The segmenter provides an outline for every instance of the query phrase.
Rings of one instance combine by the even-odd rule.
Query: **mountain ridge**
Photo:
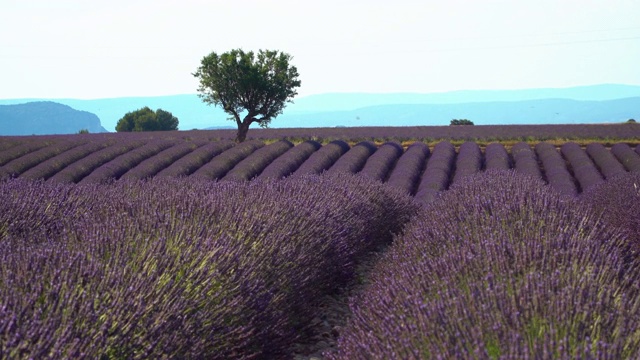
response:
[[[492,118],[496,121],[515,121],[520,118],[516,123],[576,123],[583,122],[587,123],[617,121],[640,117],[638,106],[633,106],[630,99],[609,104],[618,108],[606,110],[600,102],[640,97],[640,86],[620,84],[599,84],[593,85],[559,88],[500,90],[463,90],[429,93],[329,93],[310,95],[294,99],[270,125],[275,128],[293,127],[373,126],[388,125],[447,125],[452,118],[468,118],[478,124],[490,122]],[[88,111],[97,115],[106,129],[113,131],[118,120],[126,113],[147,106],[155,110],[159,108],[171,112],[179,119],[181,130],[236,126],[226,118],[230,117],[218,107],[209,106],[203,103],[196,93],[164,96],[111,98],[89,100],[75,99],[50,99],[78,110]],[[527,111],[525,105],[532,106],[529,101],[539,101],[533,105],[543,108],[564,100],[564,107],[554,106],[555,111]],[[0,99],[0,104],[43,99]],[[515,112],[500,117],[494,116],[505,112],[506,107]],[[596,108],[595,112],[589,112],[590,107]],[[398,120],[406,123],[394,124]],[[532,113],[523,117],[526,112]],[[564,115],[559,117],[556,113]]]

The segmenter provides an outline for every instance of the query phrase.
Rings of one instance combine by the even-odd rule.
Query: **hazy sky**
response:
[[[326,0],[322,1],[194,0],[166,1],[134,0],[0,0],[0,98],[44,97],[49,98],[92,98],[165,95],[197,93],[197,79],[192,76],[203,57],[213,51],[274,49],[290,53],[300,74],[299,96],[329,92],[434,92],[468,89],[511,89],[617,83],[640,85],[640,0]]]

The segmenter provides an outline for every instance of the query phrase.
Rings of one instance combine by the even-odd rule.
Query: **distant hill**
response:
[[[58,134],[67,134],[78,133],[80,130],[85,129],[92,133],[107,132],[100,124],[100,120],[96,115],[86,111],[75,110],[69,106],[49,101],[40,101],[38,102],[30,102],[22,104],[6,105],[0,105],[0,135],[29,135]]]
[[[271,123],[272,128],[309,127],[366,126],[390,125],[395,126],[428,125],[447,125],[452,118],[467,118],[478,124],[497,124],[598,123],[623,121],[631,118],[640,119],[640,107],[631,103],[640,97],[640,86],[613,84],[597,85],[563,88],[508,90],[466,90],[427,94],[407,93],[333,93],[313,95],[297,98],[285,108],[283,113]],[[88,111],[97,115],[106,129],[113,132],[118,120],[128,112],[147,106],[155,110],[159,108],[173,113],[180,121],[180,130],[235,127],[234,123],[227,120],[228,115],[218,107],[208,106],[195,94],[169,96],[116,98],[88,100],[68,99],[54,100],[80,110]],[[25,103],[25,99],[0,100],[0,104]]]
[[[284,114],[276,121],[289,124],[293,127],[307,127],[311,124],[321,123],[325,126],[416,126],[449,125],[451,119],[469,119],[477,125],[536,124],[583,124],[623,122],[631,118],[640,119],[640,97],[600,101],[580,101],[564,99],[550,99],[519,101],[486,102],[451,104],[395,104],[364,107],[354,110],[316,113]]]

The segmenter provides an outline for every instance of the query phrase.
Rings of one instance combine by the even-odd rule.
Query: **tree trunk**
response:
[[[240,143],[244,141],[245,141],[247,133],[248,133],[250,122],[244,121],[238,125],[238,130],[237,135],[235,141],[236,143]]]

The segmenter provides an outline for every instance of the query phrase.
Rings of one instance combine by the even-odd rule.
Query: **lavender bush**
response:
[[[114,144],[114,142],[109,140],[96,140],[77,147],[75,147],[36,165],[22,173],[20,177],[30,179],[41,179],[46,180],[71,164],[87,156],[92,153]]]
[[[369,288],[351,300],[353,316],[339,339],[337,351],[325,353],[327,359],[384,359],[473,358],[487,359],[510,358],[607,358],[616,359],[637,358],[640,354],[640,307],[639,268],[623,261],[622,245],[627,241],[624,234],[600,221],[591,208],[563,197],[540,180],[514,172],[487,171],[457,184],[421,211],[383,257],[374,270]]]
[[[503,144],[497,143],[491,143],[486,146],[485,151],[485,166],[486,170],[496,169],[497,170],[507,170],[511,168],[511,163],[509,155]]]
[[[151,141],[140,147],[125,153],[102,165],[85,177],[79,182],[80,184],[95,183],[102,183],[115,180],[144,160],[151,157],[175,144],[173,140],[158,139],[160,140]]]
[[[145,179],[153,176],[169,166],[173,163],[201,146],[205,145],[208,142],[201,140],[196,140],[179,143],[152,156],[144,160],[134,167],[126,172],[121,178],[126,179],[135,180],[140,179]]]
[[[221,180],[242,181],[248,181],[259,175],[270,163],[295,146],[292,143],[286,140],[280,140],[280,141],[267,145],[257,150],[238,163],[235,167],[224,176]]]
[[[362,169],[369,158],[373,154],[377,151],[377,147],[373,142],[365,141],[357,144],[350,149],[339,158],[327,171],[331,173],[340,172],[344,172],[353,174],[357,173]]]
[[[548,183],[563,195],[570,196],[575,196],[579,192],[572,176],[568,170],[565,161],[560,154],[552,144],[546,142],[542,142],[535,145],[535,151],[541,163],[544,170],[544,175]]]
[[[410,195],[414,194],[421,175],[427,162],[426,160],[430,153],[429,147],[425,144],[421,142],[413,142],[406,150],[403,155],[399,158],[386,183]]]
[[[213,158],[233,147],[235,143],[229,139],[224,141],[218,141],[209,143],[182,157],[167,167],[159,172],[156,176],[163,177],[170,177],[174,178],[179,177],[188,176],[200,169],[203,165],[208,163]]]
[[[456,153],[455,148],[450,142],[442,141],[435,146],[431,156],[428,161],[426,168],[422,176],[415,198],[420,201],[426,203],[433,201],[438,193],[447,189],[452,175],[454,171]]]
[[[636,172],[632,172],[617,176],[598,186],[596,186],[581,195],[581,200],[590,206],[594,213],[601,214],[612,228],[621,229],[629,239],[629,255],[635,259],[640,259],[640,173]]]
[[[143,182],[123,180],[109,184],[68,185],[46,182],[32,182],[19,179],[0,182],[0,358],[198,358],[219,359],[286,358],[292,343],[304,334],[322,295],[336,290],[352,278],[357,260],[380,243],[391,241],[391,232],[397,232],[417,209],[411,199],[378,183],[360,177],[343,174],[338,176],[305,176],[295,179],[238,183],[159,178]]]
[[[60,183],[77,183],[103,164],[107,163],[117,157],[141,146],[145,143],[141,140],[127,140],[112,145],[90,154],[69,165],[48,179],[50,181]]]
[[[570,165],[574,176],[578,182],[582,190],[582,191],[587,190],[591,187],[602,183],[604,180],[602,176],[593,162],[581,147],[577,144],[573,142],[569,142],[561,145],[561,153],[566,158]]]
[[[534,152],[528,144],[524,142],[520,142],[513,145],[511,150],[511,154],[513,158],[514,162],[514,166],[515,170],[523,174],[524,174],[541,179],[543,178],[536,156]]]
[[[623,143],[618,143],[611,146],[611,151],[615,156],[623,165],[627,171],[632,172],[640,172],[640,156],[633,151],[627,144]]]
[[[478,172],[482,169],[482,153],[478,145],[474,142],[465,142],[460,146],[458,155],[456,159],[455,172],[452,181],[453,184],[462,181],[463,178],[467,176],[472,175]]]
[[[264,147],[264,143],[257,140],[250,140],[233,146],[215,157],[210,161],[206,163],[196,170],[191,176],[198,179],[217,180],[222,178],[240,162],[256,151]]]
[[[284,154],[273,161],[263,170],[259,176],[260,179],[270,178],[271,179],[281,179],[288,176],[301,166],[311,155],[322,147],[322,145],[316,141],[308,140],[297,145],[293,148],[289,150]]]
[[[321,148],[310,156],[292,175],[294,177],[311,174],[320,174],[329,168],[344,154],[351,148],[345,141],[337,140],[329,143]]]
[[[624,167],[609,150],[606,149],[605,146],[599,143],[591,143],[586,146],[586,152],[593,160],[604,177],[608,180],[618,175],[627,173]]]
[[[380,146],[367,160],[359,175],[383,182],[386,180],[397,161],[402,154],[404,150],[400,144],[393,142],[387,142]]]
[[[83,144],[84,142],[77,139],[70,139],[67,141],[60,141],[22,156],[7,163],[3,167],[9,177],[16,177],[33,167],[59,154]],[[0,180],[6,178],[0,175]]]
[[[13,160],[23,156],[31,152],[36,151],[47,146],[54,144],[57,141],[47,140],[42,139],[45,141],[25,141],[18,145],[11,147],[4,151],[0,152],[0,166],[3,166]]]

